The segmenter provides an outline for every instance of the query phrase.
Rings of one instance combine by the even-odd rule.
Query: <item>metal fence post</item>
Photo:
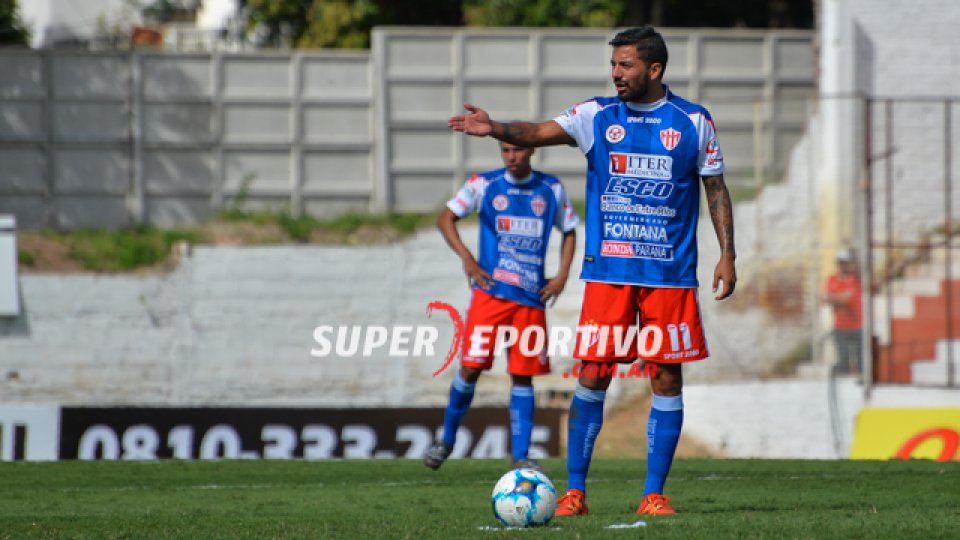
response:
[[[135,48],[129,54],[129,62],[130,76],[128,88],[128,99],[130,104],[129,117],[131,184],[127,197],[126,205],[132,222],[138,225],[142,225],[147,222],[144,180],[143,175],[143,131],[142,127],[143,117],[143,97],[142,56]]]
[[[952,134],[951,103],[950,99],[944,99],[944,139],[943,152],[944,181],[945,245],[945,268],[944,291],[946,298],[945,306],[947,357],[946,386],[954,387],[954,356],[953,329],[954,319],[953,300],[952,261],[953,256],[952,245],[953,226],[952,219],[952,187],[951,183],[952,171],[952,158],[951,154],[952,146]]]
[[[291,83],[292,94],[290,106],[291,112],[291,143],[290,156],[291,186],[290,209],[292,215],[300,216],[304,213],[303,198],[304,170],[303,163],[303,137],[304,109],[302,105],[303,90],[303,56],[299,53],[294,53],[290,55]]]
[[[55,94],[54,68],[53,63],[53,53],[51,49],[44,49],[41,53],[44,88],[43,115],[43,143],[44,169],[44,200],[43,209],[44,215],[41,221],[48,227],[54,229],[58,228],[56,191],[55,186],[55,167],[54,128],[53,113]]]
[[[873,207],[871,170],[872,128],[872,98],[863,97],[864,131],[864,139],[862,161],[862,180],[861,185],[863,209],[861,213],[862,224],[860,245],[864,254],[860,273],[862,310],[867,315],[863,317],[861,341],[861,368],[864,400],[869,401],[872,391],[874,375],[873,371],[874,353],[873,341],[874,325],[873,293],[875,288],[873,268],[873,250],[872,211]]]

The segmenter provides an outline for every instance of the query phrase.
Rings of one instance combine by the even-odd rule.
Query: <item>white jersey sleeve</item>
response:
[[[453,198],[448,201],[446,205],[454,214],[461,218],[465,217],[474,212],[479,210],[484,196],[487,182],[485,178],[479,175],[473,175],[464,185]]]
[[[564,233],[574,230],[579,223],[579,217],[569,199],[565,189],[561,183],[558,182],[551,186],[556,198],[557,204],[557,211],[554,226],[560,231]]]
[[[711,118],[706,114],[698,112],[690,115],[691,121],[695,124],[699,140],[698,171],[701,176],[718,176],[723,174],[725,169],[722,151],[719,144],[715,126]]]
[[[593,120],[595,116],[600,109],[600,104],[594,99],[578,104],[565,111],[554,119],[576,142],[578,146],[584,154],[590,151],[594,143],[594,131]]]

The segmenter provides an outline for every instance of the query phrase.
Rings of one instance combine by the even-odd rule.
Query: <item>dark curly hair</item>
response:
[[[616,34],[613,39],[609,41],[609,45],[616,47],[627,45],[635,45],[638,55],[646,64],[660,63],[665,71],[668,59],[668,50],[661,34],[656,31],[652,25],[645,25],[641,27],[626,29]]]

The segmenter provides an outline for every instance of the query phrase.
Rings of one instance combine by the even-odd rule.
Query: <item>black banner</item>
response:
[[[64,407],[61,411],[59,459],[156,459],[163,458],[196,459],[245,458],[254,459],[397,458],[421,458],[434,439],[443,420],[443,408],[366,408],[344,409],[260,408],[79,408]],[[476,408],[469,411],[460,430],[452,457],[500,458],[509,457],[510,443],[509,413],[505,408]],[[540,458],[559,455],[560,409],[537,409],[529,457]]]

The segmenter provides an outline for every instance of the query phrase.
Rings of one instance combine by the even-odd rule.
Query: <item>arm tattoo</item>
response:
[[[731,200],[723,176],[710,176],[703,179],[709,211],[722,252],[735,253],[734,240],[734,230]]]
[[[506,123],[501,123],[502,133],[497,138],[502,141],[520,146],[529,146],[530,142],[527,137],[532,134],[534,125],[527,122],[510,122]]]

